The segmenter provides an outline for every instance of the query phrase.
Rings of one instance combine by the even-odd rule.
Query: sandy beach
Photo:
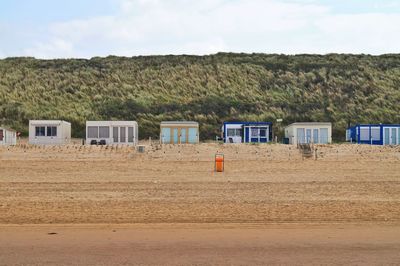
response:
[[[282,145],[235,145],[202,144],[175,146],[146,145],[146,153],[140,153],[129,147],[103,147],[72,145],[61,147],[40,147],[24,145],[0,149],[0,265],[52,264],[65,265],[88,264],[155,264],[159,265],[206,264],[248,265],[253,264],[397,264],[400,260],[400,148],[350,145],[329,145],[316,147],[315,156],[306,160],[295,147]],[[225,173],[214,173],[213,160],[216,152],[225,154]]]

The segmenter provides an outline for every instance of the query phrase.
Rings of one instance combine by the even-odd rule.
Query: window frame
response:
[[[360,141],[370,141],[370,128],[368,127],[360,127],[360,136],[359,134]]]
[[[110,136],[110,127],[108,126],[99,126],[98,129],[98,138],[101,139],[108,139]],[[105,135],[101,135],[101,133],[106,133]],[[104,130],[104,132],[101,132],[101,130]]]
[[[99,133],[99,127],[97,126],[88,126],[87,129],[87,137],[91,139],[98,139]],[[91,135],[90,132],[91,134],[91,129],[96,129],[96,133],[95,135]]]
[[[128,143],[134,143],[134,127],[128,127]]]
[[[57,137],[57,126],[47,126],[46,129],[46,136],[49,137]]]
[[[35,126],[35,137],[46,137],[46,126]],[[43,134],[40,134],[41,133]]]
[[[380,127],[371,127],[370,133],[371,139],[371,140],[376,141],[381,141],[381,131]],[[375,138],[376,136],[376,132],[378,137],[376,138]]]
[[[266,138],[267,136],[267,129],[265,128],[260,128],[259,131],[259,136],[262,138]],[[260,133],[263,132],[264,132],[264,134]]]
[[[254,127],[250,128],[250,137],[253,138],[258,138],[260,134],[259,129],[260,128],[252,128]]]
[[[227,131],[227,137],[235,137],[236,135],[236,129],[234,128],[228,128]]]

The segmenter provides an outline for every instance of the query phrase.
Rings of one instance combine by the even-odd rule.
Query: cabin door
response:
[[[179,132],[178,128],[173,128],[173,144],[178,144],[179,138]]]
[[[188,128],[188,143],[189,143],[193,144],[198,142],[198,129],[196,128]]]
[[[390,145],[394,145],[398,144],[400,140],[396,139],[398,138],[397,128],[385,128],[384,131],[384,137],[385,143],[383,144]]]
[[[0,144],[3,144],[4,138],[4,130],[2,129],[0,129]]]
[[[183,144],[187,143],[187,129],[185,128],[181,128],[180,131],[180,143]]]
[[[167,144],[171,143],[171,128],[162,128],[161,133],[162,142],[163,144]]]
[[[392,143],[390,144],[395,145],[397,144],[397,128],[392,128],[391,131],[391,139]]]

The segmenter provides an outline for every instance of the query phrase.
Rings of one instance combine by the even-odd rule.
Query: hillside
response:
[[[11,58],[0,60],[0,124],[5,124],[27,134],[28,119],[64,119],[73,123],[73,136],[78,137],[84,136],[85,121],[103,119],[137,120],[139,124],[141,138],[158,136],[159,122],[163,120],[194,120],[200,122],[202,139],[212,139],[219,133],[221,122],[228,120],[273,121],[283,117],[285,125],[295,121],[332,121],[334,126],[334,138],[341,141],[344,137],[344,131],[348,123],[400,123],[400,55],[371,56],[367,55],[299,55],[295,56],[256,54],[220,54],[207,56],[152,56],[128,58],[111,56],[106,58],[55,60],[39,60],[32,58]]]

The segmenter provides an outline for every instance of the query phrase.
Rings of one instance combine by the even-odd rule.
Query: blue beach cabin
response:
[[[222,128],[222,136],[224,143],[266,143],[271,141],[272,137],[272,122],[224,122]]]
[[[362,144],[379,145],[400,145],[400,124],[357,124],[357,125],[350,127],[346,130],[346,141],[354,143]]]

